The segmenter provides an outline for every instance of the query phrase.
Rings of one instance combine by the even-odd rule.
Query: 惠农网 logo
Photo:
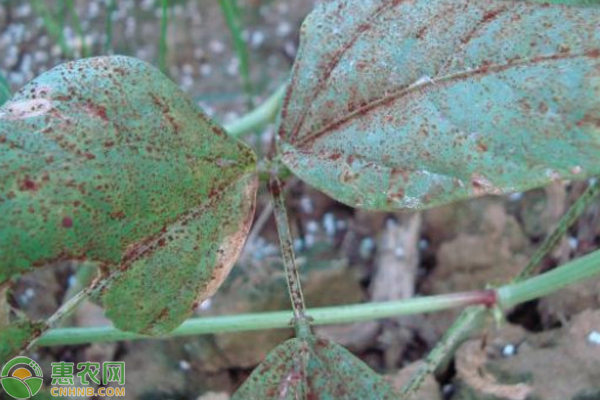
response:
[[[28,399],[38,393],[41,388],[43,381],[43,374],[41,368],[35,361],[25,357],[16,357],[5,364],[1,372],[0,378],[0,382],[6,393],[12,397],[18,399]]]

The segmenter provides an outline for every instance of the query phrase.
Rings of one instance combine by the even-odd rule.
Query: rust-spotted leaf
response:
[[[305,339],[297,338],[288,340],[272,350],[232,397],[232,400],[293,400],[300,399],[323,400],[345,400],[364,399],[383,400],[400,398],[388,381],[375,373],[364,363],[341,346],[326,339],[311,337]]]
[[[578,179],[600,173],[600,8],[522,1],[476,0],[339,0],[321,3],[302,26],[301,45],[283,107],[279,132],[280,150],[284,163],[298,176],[335,198],[349,205],[371,209],[422,209],[483,194],[499,194],[541,186],[558,179]],[[564,0],[553,3],[583,4],[588,2]]]
[[[209,121],[175,85],[152,66],[132,58],[116,56],[85,59],[61,65],[40,76],[23,88],[0,109],[0,279],[0,284],[35,267],[67,259],[95,261],[101,265],[103,276],[96,284],[109,316],[118,328],[147,333],[162,333],[175,327],[188,316],[196,304],[214,292],[230,270],[244,241],[253,215],[256,188],[255,155],[249,148],[227,136],[221,128]]]

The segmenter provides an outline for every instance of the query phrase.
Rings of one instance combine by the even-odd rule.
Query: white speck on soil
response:
[[[509,343],[504,346],[502,350],[502,355],[505,357],[510,357],[516,354],[516,347],[512,344]]]
[[[323,226],[328,236],[332,237],[335,235],[336,231],[335,216],[331,213],[326,213],[323,218]]]
[[[318,232],[319,228],[317,222],[313,220],[309,221],[308,220],[306,227],[307,232],[311,233],[315,233]]]
[[[300,207],[302,211],[303,212],[307,214],[314,212],[314,207],[311,198],[307,196],[303,196],[300,200]]]
[[[590,332],[587,337],[587,341],[592,344],[600,346],[600,332],[596,330],[594,330]]]
[[[185,360],[180,360],[179,362],[179,366],[180,370],[184,371],[188,371],[192,368],[191,367],[190,363]]]

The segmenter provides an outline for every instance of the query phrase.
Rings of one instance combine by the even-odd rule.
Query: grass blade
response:
[[[64,17],[60,20],[54,16],[52,12],[48,7],[48,3],[41,0],[32,0],[31,4],[35,13],[41,17],[45,28],[48,33],[59,46],[63,54],[67,58],[73,58],[73,52],[66,42],[64,35]]]
[[[67,0],[65,4],[68,12],[71,17],[74,27],[76,32],[79,37],[81,44],[81,57],[88,57],[92,55],[89,48],[87,45],[79,17],[76,9],[73,0]]]
[[[104,54],[108,54],[112,50],[113,32],[113,14],[117,7],[117,4],[115,0],[109,0],[106,11],[105,34],[105,41],[103,50]]]
[[[240,17],[240,11],[235,0],[219,0],[222,12],[232,37],[232,41],[235,52],[239,60],[239,73],[241,77],[243,85],[243,89],[247,96],[247,106],[249,109],[253,108],[253,100],[252,102],[253,88],[250,77],[249,56],[246,44],[242,37],[242,31]]]
[[[167,39],[168,21],[168,0],[161,0],[161,22],[160,27],[159,50],[159,68],[164,74],[168,75],[167,57],[168,49]]]

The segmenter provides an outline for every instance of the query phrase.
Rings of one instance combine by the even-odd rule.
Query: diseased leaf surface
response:
[[[301,46],[282,111],[279,135],[283,162],[298,176],[342,202],[367,209],[422,209],[470,197],[530,189],[558,179],[583,178],[600,172],[600,6],[578,7],[521,1],[477,0],[340,0],[322,3],[306,20],[302,29]]]
[[[344,400],[365,399],[382,400],[399,398],[388,382],[374,372],[365,364],[341,346],[328,340],[313,337],[308,339],[290,339],[272,350],[232,397],[232,400],[293,400],[300,399],[323,400]]]
[[[227,136],[221,128],[211,123],[174,84],[153,67],[132,58],[117,56],[85,59],[61,65],[42,75],[24,87],[0,109],[0,275],[0,283],[33,267],[68,259],[89,260],[101,263],[104,276],[97,284],[110,317],[120,329],[160,334],[175,327],[191,312],[195,304],[213,293],[228,273],[245,239],[253,215],[256,187],[255,156],[249,148]]]
[[[0,323],[0,362],[5,363],[12,358],[17,355],[18,350],[26,346],[32,338],[36,338],[46,327],[45,323],[41,322],[36,322],[24,320],[14,321],[11,325],[5,326]]]

